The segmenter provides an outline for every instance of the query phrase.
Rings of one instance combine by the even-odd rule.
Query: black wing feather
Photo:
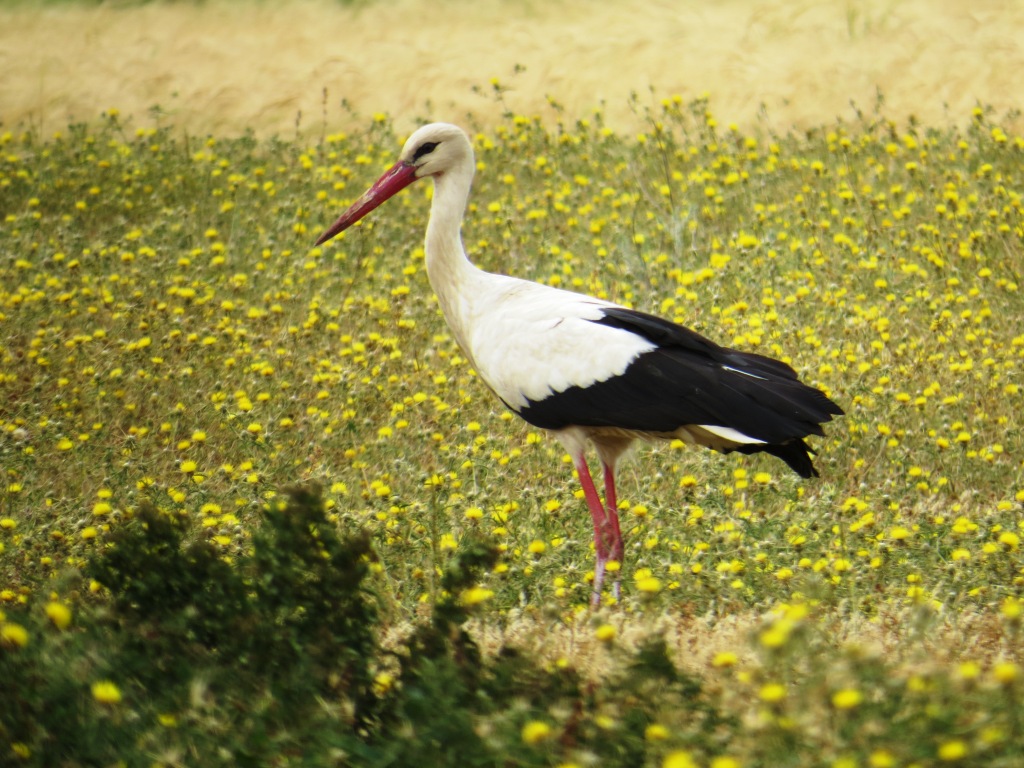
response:
[[[822,392],[800,382],[794,369],[782,362],[765,356],[723,347],[690,329],[652,315],[623,308],[607,308],[595,323],[625,330],[647,339],[657,347],[638,356],[621,375],[583,387],[575,386],[530,403],[518,413],[534,426],[556,430],[567,426],[608,427],[651,432],[670,432],[682,426],[703,424],[730,428],[763,442],[735,448],[745,453],[765,451],[781,458],[803,477],[815,475],[804,436],[824,434],[821,425],[844,412]]]

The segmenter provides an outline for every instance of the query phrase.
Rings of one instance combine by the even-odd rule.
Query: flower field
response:
[[[677,320],[725,344],[782,358],[847,410],[814,445],[821,479],[801,481],[772,458],[717,455],[675,443],[644,447],[622,468],[623,598],[590,612],[591,522],[561,446],[501,410],[448,334],[424,274],[422,240],[429,204],[427,185],[411,189],[324,248],[311,248],[317,234],[393,160],[402,140],[386,117],[304,144],[262,139],[183,138],[171,131],[132,128],[116,114],[50,135],[8,132],[0,136],[0,456],[0,672],[22,685],[0,708],[5,759],[47,766],[83,753],[98,764],[152,765],[231,764],[248,748],[254,765],[403,764],[403,760],[483,765],[836,766],[1017,765],[1024,757],[1022,612],[1024,299],[1024,138],[981,107],[956,127],[894,122],[877,113],[795,134],[752,133],[717,121],[708,102],[669,97],[638,110],[634,136],[605,129],[600,112],[549,122],[522,115],[471,129],[479,168],[463,237],[470,257],[484,268],[600,296]],[[292,653],[300,660],[266,684],[259,673]],[[280,648],[275,630],[324,621]],[[236,643],[258,632],[278,656]],[[71,701],[48,720],[45,691]],[[424,734],[446,724],[454,751]],[[284,727],[276,705],[306,714]],[[306,602],[311,584],[338,588]],[[283,572],[295,591],[268,587]],[[304,678],[326,687],[293,689]]]

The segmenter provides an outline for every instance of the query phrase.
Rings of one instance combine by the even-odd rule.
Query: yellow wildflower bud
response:
[[[0,644],[22,648],[28,644],[29,637],[26,629],[20,625],[13,623],[5,623],[0,626]]]
[[[850,688],[837,691],[832,698],[832,704],[836,709],[847,710],[857,707],[863,700],[863,695],[859,690]]]
[[[63,630],[67,628],[71,623],[72,615],[70,609],[66,606],[57,602],[50,602],[45,607],[45,612],[52,622],[58,629]]]
[[[549,725],[541,721],[530,721],[523,726],[521,734],[523,742],[531,745],[536,744],[548,738],[551,733],[551,729]]]
[[[97,702],[102,704],[111,705],[120,703],[122,699],[122,695],[118,687],[112,681],[98,681],[92,685],[91,689],[93,697]]]

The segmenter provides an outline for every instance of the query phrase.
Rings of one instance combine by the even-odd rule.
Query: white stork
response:
[[[680,439],[722,452],[769,453],[781,458],[801,477],[817,476],[804,437],[824,434],[821,424],[844,412],[820,390],[801,383],[791,366],[768,357],[726,348],[676,323],[598,299],[512,277],[484,272],[467,260],[460,231],[475,169],[474,153],[466,134],[455,125],[436,123],[417,129],[405,143],[398,161],[318,238],[317,245],[325,243],[417,179],[431,177],[434,191],[425,241],[427,274],[448,325],[478,375],[507,407],[534,426],[552,432],[561,442],[574,462],[593,522],[596,557],[592,603],[599,604],[607,563],[623,559],[623,545],[617,511],[615,468],[618,459],[634,439]],[[603,467],[605,500],[603,505],[584,456],[588,443],[593,444]]]

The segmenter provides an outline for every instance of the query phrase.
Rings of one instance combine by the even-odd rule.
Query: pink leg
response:
[[[617,512],[617,497],[614,476],[614,465],[603,463],[605,494],[605,502],[607,513],[607,520],[612,536],[609,559],[622,563],[624,554],[624,547],[621,534],[619,518]],[[617,601],[621,596],[621,589],[620,582],[617,577],[613,586],[613,593]]]
[[[592,518],[594,529],[596,562],[591,604],[596,607],[600,604],[600,596],[606,569],[606,565],[609,560],[621,561],[623,549],[617,514],[612,510],[610,514],[608,508],[602,503],[592,479],[585,457],[582,453],[574,457],[574,462]],[[615,592],[617,599],[620,593],[618,581],[616,579]],[[607,491],[609,480],[606,470],[605,480]],[[612,479],[612,496],[614,500],[614,483]]]
[[[594,537],[596,560],[591,603],[594,607],[599,605],[610,544],[606,523],[606,512],[595,487],[584,455],[581,453],[574,457],[574,462],[592,519],[594,530]]]

